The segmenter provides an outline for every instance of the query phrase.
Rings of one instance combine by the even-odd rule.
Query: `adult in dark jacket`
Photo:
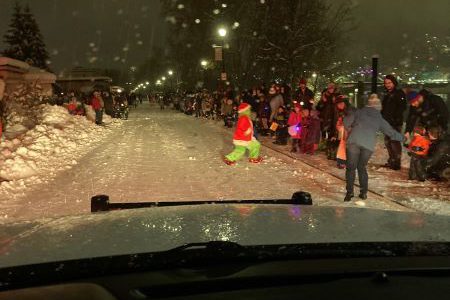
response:
[[[306,79],[302,78],[299,83],[299,89],[295,92],[293,101],[294,100],[302,106],[302,108],[310,110],[313,108],[314,100],[314,93],[307,87],[307,83]]]
[[[405,136],[409,139],[411,133],[416,125],[425,127],[427,130],[433,127],[439,127],[444,136],[447,132],[449,117],[449,113],[446,105],[442,98],[426,90],[422,90],[418,93],[411,91],[408,95],[408,100],[410,104],[410,109],[406,124]]]
[[[322,96],[315,109],[319,112],[319,116],[321,123],[321,127],[322,139],[326,140],[327,158],[331,160],[333,159],[332,155],[332,151],[334,147],[332,139],[334,130],[335,122],[336,108],[335,104],[336,100],[339,95],[336,91],[335,84],[333,83],[329,83],[326,90],[322,91]]]
[[[360,188],[360,193],[359,197],[362,199],[367,199],[368,185],[368,175],[366,167],[375,147],[376,141],[376,134],[379,130],[394,140],[399,142],[403,141],[404,136],[393,128],[381,115],[377,108],[380,106],[380,100],[376,94],[372,94],[368,100],[368,105],[361,109],[355,110],[344,118],[344,125],[348,135],[346,147],[347,157],[346,180],[347,181],[346,188],[347,192],[344,201],[350,201],[354,196],[354,184],[357,169],[358,173]]]
[[[402,90],[398,88],[398,80],[392,75],[387,75],[384,80],[384,84],[386,91],[386,93],[383,99],[382,103],[381,116],[397,131],[401,133],[404,119],[404,115],[407,107],[406,95]],[[393,140],[388,136],[385,136],[385,144],[388,151],[389,157],[388,161],[385,166],[394,170],[400,170],[401,164],[402,146],[400,142]]]
[[[450,134],[442,135],[439,127],[433,127],[428,130],[428,132],[431,143],[425,165],[426,172],[429,179],[442,180],[450,180]]]

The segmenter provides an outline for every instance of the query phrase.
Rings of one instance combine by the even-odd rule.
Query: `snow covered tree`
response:
[[[48,69],[47,61],[49,57],[44,41],[37,22],[30,10],[27,4],[23,10],[18,2],[16,2],[12,19],[10,23],[10,27],[4,37],[4,41],[8,46],[7,50],[3,51],[3,55],[26,62],[34,66],[45,69]]]

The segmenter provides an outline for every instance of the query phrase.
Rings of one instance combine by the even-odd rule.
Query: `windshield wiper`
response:
[[[131,209],[154,207],[175,206],[195,205],[212,204],[276,204],[299,205],[312,205],[312,198],[310,193],[300,191],[293,194],[291,199],[260,199],[238,200],[210,200],[188,201],[166,201],[144,202],[111,203],[108,195],[98,195],[91,198],[91,212],[102,212],[114,210]]]

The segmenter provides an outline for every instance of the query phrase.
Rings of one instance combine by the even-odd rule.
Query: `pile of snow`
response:
[[[66,169],[76,164],[76,160],[82,156],[95,146],[111,132],[113,127],[120,126],[121,122],[117,120],[106,119],[110,125],[109,127],[98,126],[84,117],[70,115],[65,108],[57,106],[43,105],[40,107],[42,111],[40,123],[32,129],[12,140],[5,140],[0,143],[0,179],[8,181],[13,181],[27,179],[31,181],[40,180],[50,177],[59,170]],[[2,182],[0,189],[11,188],[13,183],[9,182]]]

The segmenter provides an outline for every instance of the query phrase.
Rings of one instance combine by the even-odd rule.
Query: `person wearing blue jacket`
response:
[[[356,171],[358,169],[358,173],[360,188],[359,198],[364,200],[367,199],[368,185],[368,180],[367,165],[374,150],[376,142],[376,135],[379,130],[393,140],[401,142],[404,140],[404,136],[393,128],[382,116],[380,112],[381,102],[377,94],[373,94],[369,97],[367,106],[363,108],[356,110],[348,115],[344,119],[344,126],[348,136],[346,148],[347,156],[346,181],[346,188],[347,192],[344,201],[350,201],[354,196],[354,186]]]

